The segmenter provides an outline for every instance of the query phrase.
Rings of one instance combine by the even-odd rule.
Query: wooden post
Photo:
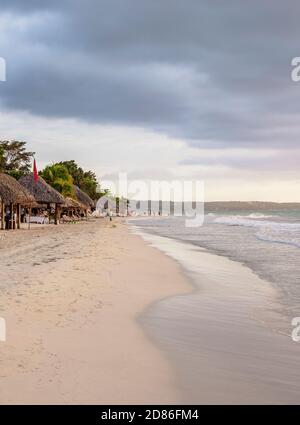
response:
[[[46,209],[49,219],[49,224],[51,224],[51,206],[48,202],[47,204]]]
[[[21,205],[19,204],[17,204],[17,229],[20,229],[21,227]]]
[[[10,205],[10,218],[11,216],[10,228],[13,229],[14,219],[14,205],[12,202]]]
[[[31,205],[29,209],[29,213],[28,216],[29,214],[28,225],[28,230],[30,230],[31,218],[32,210]]]
[[[1,200],[1,230],[4,230],[5,228],[5,206],[3,200]]]
[[[60,206],[57,204],[55,204],[55,225],[58,225],[59,224],[60,216]]]

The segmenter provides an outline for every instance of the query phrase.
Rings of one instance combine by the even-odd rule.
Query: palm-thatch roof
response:
[[[62,206],[62,208],[69,209],[86,209],[86,206],[80,203],[80,202],[69,197],[67,197],[65,198],[65,202]]]
[[[95,205],[94,201],[83,191],[77,186],[74,185],[74,190],[77,200],[82,204],[88,209],[93,208]]]
[[[20,204],[24,206],[31,205],[35,203],[35,199],[34,198],[29,191],[16,180],[12,177],[3,173],[0,173],[0,197],[2,201],[5,205],[9,205],[11,203],[16,204]]]
[[[63,196],[57,191],[48,184],[43,178],[39,177],[38,181],[35,181],[32,173],[28,175],[24,176],[19,180],[20,184],[26,188],[34,197],[36,201],[40,204],[64,204],[65,200]]]

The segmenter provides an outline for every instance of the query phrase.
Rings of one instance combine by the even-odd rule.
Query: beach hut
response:
[[[1,230],[5,229],[5,208],[8,207],[10,208],[10,228],[14,228],[14,224],[19,230],[21,221],[21,207],[32,207],[36,201],[29,191],[16,180],[12,177],[6,174],[0,173],[0,189],[1,211]],[[16,221],[13,219],[16,212]]]
[[[90,198],[88,194],[87,194],[78,187],[78,186],[75,185],[73,186],[76,197],[76,198],[84,208],[86,214],[87,216],[88,211],[92,211],[95,207],[95,202]]]
[[[72,198],[68,197],[65,198],[65,202],[62,206],[62,208],[67,209],[74,210],[79,209],[81,210],[85,208],[85,206],[78,201]]]
[[[65,203],[61,206],[62,216],[62,222],[65,222],[70,220],[68,219],[72,219],[75,221],[80,220],[78,219],[82,218],[82,214],[83,212],[85,216],[86,214],[86,205],[81,204],[80,202],[75,199],[67,197],[66,199],[65,197]]]
[[[34,196],[36,203],[41,206],[46,205],[49,209],[51,205],[55,205],[55,224],[59,223],[61,205],[65,203],[64,197],[57,191],[48,184],[43,178],[39,177],[37,181],[34,178],[34,174],[30,174],[23,177],[19,180],[20,184],[23,186]]]
[[[78,201],[72,198],[68,197],[65,198],[65,203],[61,206],[62,210],[63,211],[68,213],[68,215],[79,214],[77,213],[85,212],[86,208],[86,206],[82,204]]]

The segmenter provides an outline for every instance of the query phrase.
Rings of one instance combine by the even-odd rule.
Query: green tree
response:
[[[73,179],[66,167],[60,164],[54,164],[52,165],[46,166],[44,170],[40,174],[43,179],[55,189],[59,192],[66,197],[71,197],[75,198],[75,195],[73,185]]]
[[[66,167],[70,175],[72,176],[74,184],[80,187],[82,183],[84,175],[84,172],[82,168],[78,166],[78,164],[73,160],[68,160],[70,161],[59,162],[58,165],[62,165],[62,166]]]
[[[4,172],[11,175],[16,178],[20,178],[21,176],[26,174],[30,172],[32,163],[32,159],[34,155],[34,152],[28,152],[26,149],[26,142],[17,141],[13,140],[14,141],[0,141],[0,172]]]
[[[67,168],[69,172],[73,179],[74,184],[78,186],[82,190],[88,194],[91,198],[95,200],[101,197],[101,193],[99,190],[99,185],[96,174],[92,171],[85,171],[73,160],[69,160],[71,161],[66,161],[58,163],[58,165],[61,165]]]
[[[4,155],[5,153],[4,149],[0,144],[0,172],[4,172],[5,166],[5,159]]]

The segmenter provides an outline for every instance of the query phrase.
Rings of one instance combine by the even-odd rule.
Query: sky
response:
[[[300,2],[293,0],[254,0],[247,2],[236,0],[99,0],[25,0],[0,0],[0,56],[6,60],[6,82],[0,82],[0,140],[14,139],[27,141],[29,149],[34,151],[40,168],[51,162],[74,159],[84,168],[95,170],[100,180],[114,179],[119,172],[127,173],[130,179],[150,179],[190,181],[199,180],[205,182],[205,200],[252,200],[300,202],[300,83],[291,80],[292,58],[300,56],[299,35]]]

